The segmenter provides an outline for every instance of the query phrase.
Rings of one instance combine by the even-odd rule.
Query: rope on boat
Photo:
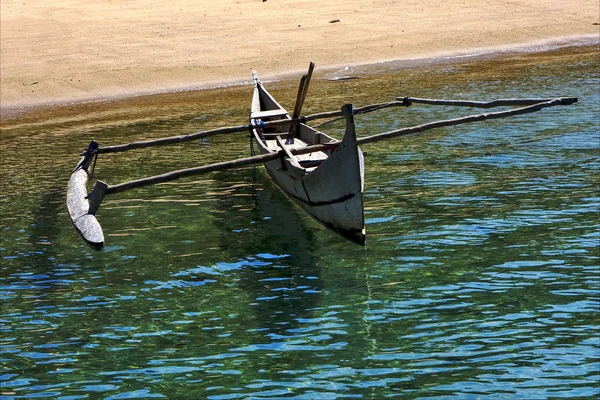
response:
[[[94,159],[91,173],[88,174],[90,179],[92,179],[94,175],[96,163],[97,163],[98,155],[98,154],[96,151],[94,154]]]
[[[251,156],[253,156],[255,155],[253,141],[253,136],[252,128],[249,128],[250,147],[250,152]]]
[[[96,142],[92,140],[88,146],[85,152],[81,153],[82,159],[71,173],[71,175],[81,169],[85,171],[90,180],[93,176],[98,155],[98,150],[99,146]],[[91,174],[88,170],[92,157],[94,157],[93,165]]]

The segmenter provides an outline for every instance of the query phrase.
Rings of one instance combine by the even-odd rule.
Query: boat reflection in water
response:
[[[215,232],[219,232],[221,250],[227,254],[229,259],[240,260],[243,265],[238,286],[249,294],[250,299],[254,298],[253,308],[257,314],[256,319],[270,326],[271,332],[284,328],[289,329],[294,320],[319,305],[321,288],[320,269],[313,255],[317,245],[314,231],[314,224],[277,189],[263,169],[259,168],[252,170],[232,171],[218,174],[215,178],[218,190],[228,194],[219,196],[215,205]]]

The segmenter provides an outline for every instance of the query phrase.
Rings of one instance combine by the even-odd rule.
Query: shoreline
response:
[[[592,47],[600,45],[600,37],[593,35],[578,35],[569,37],[561,37],[513,45],[466,49],[459,51],[442,52],[418,57],[375,61],[352,65],[336,65],[320,67],[316,65],[315,78],[334,81],[353,78],[357,75],[366,75],[383,74],[405,68],[416,68],[434,64],[446,63],[451,64],[468,60],[476,61],[481,59],[508,56],[521,53],[526,54],[544,53],[566,48]],[[230,87],[250,85],[252,79],[240,77],[232,80],[208,82],[203,84],[181,83],[165,87],[158,82],[151,84],[154,88],[138,90],[122,91],[112,93],[95,95],[90,93],[76,98],[59,98],[10,104],[8,105],[0,104],[1,121],[6,121],[28,112],[44,108],[63,107],[100,102],[107,102],[123,100],[139,97],[192,91],[211,90]],[[259,75],[264,82],[275,82],[290,79],[305,72],[302,68],[295,70],[272,74],[265,71]]]
[[[7,111],[47,105],[63,105],[152,94],[240,85],[249,80],[251,68],[257,70],[263,79],[276,79],[303,73],[311,60],[321,71],[381,69],[406,63],[414,65],[451,57],[464,58],[481,54],[511,52],[524,47],[539,48],[557,43],[600,40],[599,0],[541,0],[533,4],[527,0],[463,0],[450,6],[442,4],[437,0],[346,0],[342,3],[322,0],[173,0],[166,2],[151,0],[53,0],[43,1],[3,0],[0,4],[0,110],[3,118]]]
[[[551,52],[561,49],[570,48],[590,47],[600,45],[600,35],[579,35],[568,37],[556,37],[556,38],[517,44],[484,48],[473,48],[469,49],[445,52],[418,57],[377,61],[369,63],[350,66],[345,68],[352,70],[356,70],[363,74],[375,74],[388,72],[403,68],[420,67],[433,64],[447,63],[451,64],[468,60],[475,60],[474,61],[517,54],[531,54]],[[329,70],[338,69],[342,66],[336,66],[325,69]]]

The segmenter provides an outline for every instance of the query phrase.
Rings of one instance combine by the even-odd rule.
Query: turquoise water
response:
[[[488,100],[505,97],[578,96],[580,103],[504,120],[436,130],[413,137],[364,146],[367,247],[355,246],[314,222],[270,184],[263,166],[216,173],[107,197],[97,214],[106,234],[106,247],[100,252],[87,247],[73,230],[64,204],[67,176],[92,137],[102,146],[246,122],[251,96],[250,86],[202,92],[190,92],[32,111],[3,122],[0,143],[1,362],[0,393],[3,399],[37,398],[302,399],[394,398],[419,399],[525,399],[596,398],[600,395],[599,260],[600,96],[597,46],[534,54],[506,55],[486,59],[424,65],[332,83],[321,76],[311,86],[305,113],[335,109],[348,101],[360,106],[404,96]],[[176,169],[249,155],[249,139],[243,134],[212,138],[198,143],[100,157],[95,175],[111,184]],[[482,111],[416,106],[405,109],[391,109],[356,117],[359,136]],[[266,84],[288,109],[293,109],[295,81]],[[344,126],[336,122],[323,129],[339,138]]]

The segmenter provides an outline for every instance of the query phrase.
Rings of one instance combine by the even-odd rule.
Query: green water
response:
[[[345,101],[360,106],[405,96],[489,100],[496,98],[578,96],[579,103],[510,119],[436,130],[418,136],[365,146],[365,201],[368,243],[364,249],[321,227],[290,202],[268,179],[263,167],[220,172],[107,197],[97,213],[107,239],[102,252],[87,247],[73,230],[64,203],[67,178],[91,138],[106,145],[246,123],[251,96],[251,86],[152,96],[31,111],[2,122],[0,145],[1,355],[0,396],[4,399],[36,398],[303,399],[381,398],[500,399],[597,398],[600,394],[599,263],[600,93],[599,48],[595,46],[554,50],[548,53],[503,55],[479,59],[425,63],[374,74],[360,72],[359,79],[331,82],[332,71],[313,81],[304,112],[338,109]],[[249,139],[242,133],[179,146],[100,156],[95,175],[112,184],[157,173],[249,155]],[[482,111],[416,106],[405,109],[391,109],[356,117],[359,136]],[[297,83],[284,81],[265,84],[286,108],[292,109]],[[345,127],[338,122],[323,129],[339,138]]]

